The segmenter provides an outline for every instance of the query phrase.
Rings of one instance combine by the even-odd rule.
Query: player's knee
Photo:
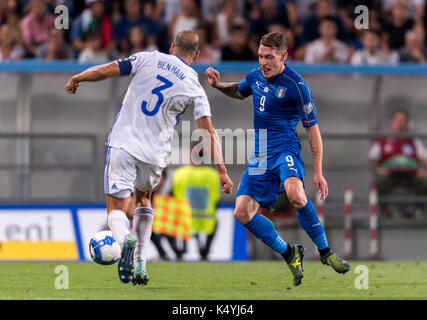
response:
[[[307,203],[307,198],[304,192],[301,192],[297,190],[292,190],[294,191],[287,192],[287,196],[290,203],[294,208],[299,209],[304,207]]]
[[[125,212],[126,212],[128,204],[128,198],[117,198],[113,196],[109,195],[107,195],[107,213],[109,213],[114,210],[119,210]]]
[[[243,210],[242,208],[236,207],[236,208],[234,211],[234,216],[236,219],[237,220],[243,224],[246,224],[249,220],[250,222],[250,216],[249,212],[246,211],[248,210]]]
[[[135,197],[136,207],[151,207],[151,200],[152,190],[144,191],[139,191],[137,188]]]

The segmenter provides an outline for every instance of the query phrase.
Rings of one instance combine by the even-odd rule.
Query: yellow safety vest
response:
[[[196,233],[203,232],[210,235],[214,230],[217,221],[216,214],[216,208],[220,198],[220,185],[218,172],[211,167],[205,166],[198,166],[186,165],[174,171],[173,175],[172,190],[174,197],[181,199],[186,199],[190,201],[192,218],[192,231]]]

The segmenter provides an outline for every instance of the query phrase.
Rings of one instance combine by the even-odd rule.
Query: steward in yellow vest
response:
[[[199,246],[200,255],[203,260],[207,260],[207,256],[216,230],[217,225],[216,208],[220,198],[220,182],[218,173],[214,168],[206,166],[186,165],[174,171],[173,175],[172,190],[173,196],[179,199],[185,199],[190,200],[192,220],[191,227],[192,231],[196,236]],[[207,235],[206,244],[202,247],[200,233],[204,233]]]

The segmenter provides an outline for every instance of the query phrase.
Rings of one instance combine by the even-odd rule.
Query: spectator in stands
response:
[[[383,21],[383,29],[384,31],[382,40],[384,47],[388,48],[391,50],[398,50],[405,45],[405,33],[410,30],[415,26],[414,20],[409,17],[408,6],[406,0],[395,0],[392,5],[391,16],[389,20]]]
[[[49,13],[50,12],[54,14],[55,12],[55,7],[58,5],[65,5],[68,9],[71,21],[72,20],[73,20],[83,11],[84,7],[84,0],[49,0],[47,1],[51,3],[48,6]]]
[[[320,37],[319,28],[320,22],[323,18],[328,17],[332,17],[334,20],[337,27],[337,38],[342,41],[347,41],[347,35],[345,31],[346,30],[344,24],[340,18],[334,14],[334,3],[330,0],[317,0],[315,7],[315,13],[303,21],[303,28],[301,38],[301,44],[305,44],[314,41]]]
[[[393,57],[393,55],[382,50],[380,46],[380,33],[376,31],[367,29],[363,31],[362,41],[363,43],[363,50],[358,50],[352,55],[351,60],[352,65],[368,65],[387,64],[397,62],[397,56]]]
[[[271,24],[283,24],[286,28],[290,28],[296,24],[296,10],[294,1],[285,1],[286,5],[279,11],[278,0],[261,0],[259,7],[259,11],[257,9],[255,18],[252,18],[250,22],[251,26],[251,33],[257,37],[253,40],[257,43],[259,43],[259,39],[265,34],[268,33],[268,29]]]
[[[337,12],[346,29],[346,32],[349,38],[355,38],[356,36],[355,19],[358,14],[359,13],[355,13],[355,8],[360,5],[366,5],[369,9],[369,30],[379,30],[381,26],[379,20],[380,15],[381,17],[381,0],[337,0]]]
[[[104,61],[108,59],[108,55],[106,51],[102,47],[102,38],[99,32],[94,30],[88,32],[85,36],[86,41],[85,45],[85,49],[79,54],[78,61],[82,63],[85,62],[99,62]]]
[[[199,25],[195,30],[197,34],[199,37],[199,48],[200,52],[199,56],[197,60],[198,63],[214,63],[220,61],[221,56],[221,52],[220,50],[216,48],[207,41],[208,39],[208,29],[207,25]]]
[[[140,26],[133,26],[129,31],[129,35],[127,40],[128,44],[128,50],[120,52],[119,56],[116,57],[116,59],[122,59],[130,56],[135,53],[144,51],[146,52],[150,52],[158,49],[156,45],[148,45],[147,40],[147,36],[146,32],[144,28]]]
[[[69,0],[73,3],[72,6],[72,11],[70,11],[71,17],[73,20],[77,18],[85,9],[86,5],[85,0]]]
[[[268,32],[280,32],[285,35],[285,37],[288,43],[287,48],[288,58],[287,56],[287,61],[294,60],[296,59],[295,52],[296,54],[295,40],[295,36],[294,32],[290,29],[285,28],[282,24],[271,24],[269,27]]]
[[[155,0],[145,0],[143,3],[143,13],[144,17],[149,18],[155,26],[155,33],[152,37],[148,35],[147,36],[148,41],[148,45],[152,45],[157,47],[159,51],[165,52],[169,52],[170,44],[168,36],[168,26],[160,19],[156,20],[154,17],[156,16],[156,5]]]
[[[0,0],[0,25],[6,23],[7,19],[7,10],[6,1],[8,0]]]
[[[47,41],[41,45],[36,49],[35,56],[37,59],[50,60],[66,60],[74,58],[74,53],[71,47],[65,42],[63,29],[52,28],[49,32],[49,36]]]
[[[400,62],[412,62],[425,63],[427,58],[427,50],[424,44],[424,37],[422,33],[415,31],[411,30],[406,32],[405,37],[405,47],[401,48],[399,51]]]
[[[177,34],[181,31],[186,30],[195,30],[198,25],[203,22],[202,18],[200,14],[199,9],[195,0],[181,0],[181,13],[173,17],[171,22],[169,26],[169,39],[175,39]]]
[[[164,22],[165,24],[170,25],[170,22],[171,24],[173,18],[178,15],[182,12],[181,5],[181,0],[157,0],[155,6],[154,12],[153,19],[157,21],[160,20]]]
[[[20,16],[19,18],[18,0],[0,0],[0,25],[7,23],[11,24],[11,20],[12,18],[14,23],[15,22],[17,17],[19,20]]]
[[[121,0],[115,0],[111,1],[111,20],[113,24],[113,27],[123,18],[121,4]]]
[[[22,46],[21,22],[21,14],[19,8],[18,0],[0,0],[0,25],[6,23],[10,25],[14,31],[16,37],[17,45]],[[3,12],[2,14],[1,3],[4,3],[5,6]]]
[[[133,54],[141,51],[145,51],[150,52],[155,50],[159,50],[155,44],[149,44],[148,41],[148,36],[145,29],[143,27],[139,26],[133,26],[129,31],[129,36],[130,50],[130,54]]]
[[[223,3],[223,0],[198,0],[201,15],[203,20],[209,24],[212,24],[221,11],[221,7]],[[233,2],[235,1],[230,1]]]
[[[237,5],[236,0],[224,0],[222,6],[220,13],[214,18],[212,24],[213,24],[214,40],[213,42],[215,47],[221,48],[229,44],[230,38],[230,31],[232,26],[236,25],[240,25],[242,26],[246,24],[245,20],[242,15],[239,15],[237,11]]]
[[[101,46],[109,52],[114,49],[114,44],[112,40],[113,25],[112,24],[111,18],[105,9],[104,0],[86,0],[86,5],[87,7],[73,23],[71,37],[73,48],[79,52],[85,49],[86,42],[85,35],[92,31],[95,31],[99,33],[101,37]]]
[[[319,31],[320,37],[319,39],[309,43],[307,46],[304,62],[309,63],[336,62],[343,63],[348,61],[349,55],[349,51],[345,43],[337,39],[336,38],[337,28],[335,20],[333,17],[323,17],[319,25]]]
[[[248,44],[248,34],[245,28],[238,26],[233,26],[231,30],[230,39],[229,44],[222,49],[221,60],[226,61],[250,60],[252,61],[255,57],[255,56]]]
[[[406,3],[408,7],[408,14],[410,18],[414,20],[416,24],[421,23],[422,25],[422,21],[425,15],[424,13],[425,7],[425,0],[405,0]],[[386,16],[391,15],[392,7],[395,0],[382,0],[382,10]]]
[[[4,24],[0,26],[0,62],[2,61],[21,60],[24,55],[24,50],[21,46],[17,45],[16,37],[16,33],[14,29],[8,24]]]
[[[34,56],[37,47],[42,44],[48,40],[49,34],[50,29],[54,27],[54,23],[55,17],[51,14],[47,12],[46,8],[46,4],[44,0],[30,0],[31,11],[22,19],[21,24],[21,30],[23,41],[24,46],[27,51],[28,56]]]
[[[18,0],[0,0],[0,25],[5,24],[5,23],[9,24],[13,32],[15,40],[17,46],[22,48],[21,22],[21,20],[18,5]]]
[[[156,41],[155,36],[157,33],[157,29],[156,25],[152,19],[143,15],[143,8],[142,4],[140,0],[125,0],[124,5],[125,12],[125,16],[114,26],[114,38],[121,48],[123,50],[126,45],[127,40],[129,33],[130,29],[135,26],[140,26],[144,28],[147,34],[147,45],[156,45]]]
[[[398,109],[393,112],[391,123],[391,127],[395,136],[383,137],[374,142],[371,147],[368,155],[375,177],[375,181],[380,198],[386,196],[393,194],[399,188],[410,194],[427,195],[426,172],[424,168],[427,159],[425,147],[419,139],[412,136],[409,132],[409,114],[406,109]],[[382,214],[386,216],[390,216],[389,208],[385,203],[380,201],[380,209]],[[407,212],[406,214],[412,215],[414,212]]]

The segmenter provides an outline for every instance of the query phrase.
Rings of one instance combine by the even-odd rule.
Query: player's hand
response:
[[[223,187],[222,192],[230,194],[231,192],[232,194],[233,187],[234,185],[227,173],[223,173],[225,174],[219,174],[220,182],[220,183]]]
[[[75,78],[71,78],[67,83],[65,86],[65,91],[70,94],[74,94],[78,91],[77,90],[79,86],[81,84],[73,79]]]
[[[423,179],[427,177],[427,171],[423,168],[419,168],[416,172],[416,177]]]
[[[321,193],[321,200],[326,200],[328,193],[328,186],[326,181],[322,174],[315,174],[313,180],[316,190],[316,191]]]
[[[382,167],[378,167],[376,170],[376,174],[380,176],[386,176],[390,174],[390,170],[388,168]]]
[[[216,70],[211,67],[209,67],[205,72],[208,78],[208,82],[211,86],[216,87],[220,80],[220,73]]]

